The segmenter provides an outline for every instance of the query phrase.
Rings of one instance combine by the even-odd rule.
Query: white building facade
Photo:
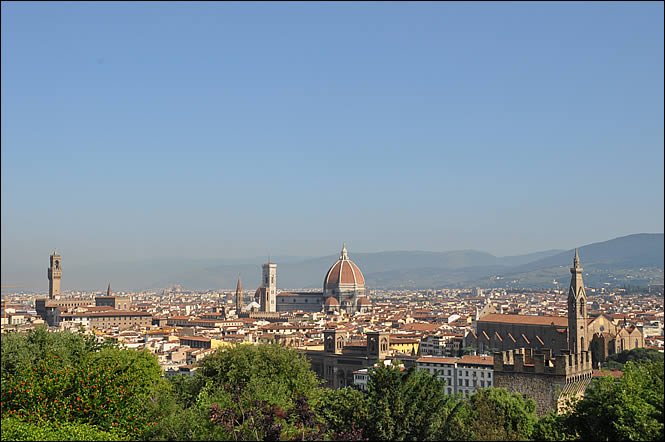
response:
[[[426,370],[442,379],[446,382],[445,393],[451,395],[460,394],[466,397],[470,395],[478,389],[485,388],[493,386],[493,357],[483,356],[474,356],[469,355],[458,358],[443,358],[427,356],[419,358],[416,362],[418,370]]]

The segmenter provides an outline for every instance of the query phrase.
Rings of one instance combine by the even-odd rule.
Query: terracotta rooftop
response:
[[[478,322],[507,323],[530,325],[536,325],[545,326],[553,324],[559,327],[568,327],[568,318],[559,316],[546,316],[524,315],[517,315],[497,314],[491,313],[493,314],[488,314],[478,319]]]
[[[457,362],[457,359],[453,358],[444,358],[428,357],[424,357],[416,360],[417,363],[440,363],[453,364]]]
[[[152,316],[151,313],[137,311],[121,310],[105,310],[107,311],[93,312],[87,312],[77,313],[73,316],[88,317],[95,317],[118,316]]]
[[[343,284],[356,284],[364,286],[365,281],[361,271],[353,262],[347,259],[340,259],[329,270],[324,280],[324,286]]]
[[[466,364],[483,365],[493,365],[494,357],[484,356],[465,355],[461,357],[458,361],[458,363]]]
[[[181,342],[186,340],[204,342],[210,342],[211,340],[210,338],[195,336],[182,336],[179,338]]]

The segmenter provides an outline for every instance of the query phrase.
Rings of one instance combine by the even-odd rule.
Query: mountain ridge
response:
[[[486,252],[466,249],[443,252],[419,251],[391,251],[364,253],[349,252],[349,257],[361,268],[369,289],[409,289],[479,287],[550,287],[566,283],[574,249],[566,250],[555,249],[521,255],[498,257]],[[156,259],[152,261],[134,263],[130,262],[109,266],[98,264],[67,268],[67,273],[63,275],[63,290],[104,290],[110,280],[115,290],[138,290],[166,288],[178,283],[188,289],[233,290],[239,275],[246,290],[260,285],[261,264],[267,260],[268,256],[245,259]],[[635,284],[663,283],[663,234],[640,233],[579,246],[578,249],[585,272],[585,282],[589,284]],[[339,254],[318,257],[287,256],[282,262],[277,256],[273,259],[278,265],[278,288],[283,289],[321,289],[326,271],[339,258]],[[32,272],[30,276],[39,290],[46,290],[47,285],[42,278],[42,272]],[[3,284],[6,275],[3,268]]]

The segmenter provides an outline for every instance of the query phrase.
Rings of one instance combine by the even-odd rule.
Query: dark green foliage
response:
[[[64,441],[68,440],[77,441],[111,441],[128,440],[128,439],[116,433],[103,431],[93,425],[82,423],[64,423],[62,424],[50,422],[27,422],[21,421],[15,418],[2,419],[2,434],[1,439],[4,441]]]
[[[615,370],[622,370],[625,363],[629,361],[638,362],[664,362],[664,354],[656,349],[637,348],[630,350],[625,350],[617,354],[610,355],[605,363],[603,363],[603,367]]]
[[[264,423],[261,417],[276,410],[299,410],[303,419],[307,413],[306,402],[320,395],[319,382],[316,376],[310,369],[309,362],[297,351],[284,348],[277,344],[263,345],[242,345],[220,350],[201,361],[200,366],[193,378],[175,375],[167,385],[162,387],[151,408],[160,419],[146,434],[146,438],[153,440],[232,440],[236,438],[249,437],[248,424],[232,425],[221,417],[221,413],[227,413],[239,417],[257,416],[251,425],[262,434]],[[295,435],[301,423],[294,415],[283,418],[279,415],[274,417],[283,427],[284,434]],[[214,423],[210,418],[210,410],[217,410]],[[164,407],[158,406],[163,401]]]
[[[359,430],[362,435],[362,426],[368,419],[368,401],[366,395],[362,392],[350,387],[339,389],[324,389],[315,408],[318,414],[327,425],[331,435],[347,436],[344,438],[349,440],[350,436]]]
[[[525,400],[520,394],[510,393],[504,389],[494,388],[488,388],[475,391],[464,404],[465,409],[460,412],[462,424],[461,431],[465,437],[474,440],[526,440],[530,438],[537,420],[535,413],[536,405],[532,399]]]
[[[302,354],[294,350],[286,349],[278,344],[269,344],[265,345],[239,345],[230,349],[220,349],[213,356],[203,359],[190,387],[190,396],[203,390],[212,382],[211,386],[207,388],[209,396],[222,391],[225,385],[245,385],[245,394],[252,399],[264,400],[287,409],[294,405],[293,399],[299,395],[307,397],[318,394],[318,386],[320,382],[317,378],[315,373],[311,371],[309,363]]]
[[[50,333],[44,325],[26,333],[20,333],[10,332],[2,336],[1,355],[1,366],[3,375],[14,374],[19,368],[33,367],[37,363],[49,357],[57,360],[57,367],[74,366],[80,363],[86,355],[102,348],[113,347],[113,344],[96,342],[95,338],[79,333]]]
[[[560,415],[553,411],[552,411],[541,418],[535,425],[532,435],[532,439],[538,441],[561,441],[574,440],[574,437],[570,433],[567,424],[568,415]]]
[[[210,411],[210,419],[214,424],[222,427],[233,436],[233,440],[262,440],[266,441],[289,440],[322,440],[326,428],[310,408],[306,397],[301,395],[296,398],[294,407],[286,411],[280,407],[261,400],[251,400],[245,396],[244,385],[237,385],[233,387],[228,386],[224,389],[231,394],[234,404],[230,407],[221,408],[215,404]]]
[[[454,407],[455,400],[449,396],[445,395],[445,382],[425,371],[419,371],[414,369],[402,371],[396,366],[386,366],[382,364],[374,369],[368,383],[367,401],[368,405],[368,420],[362,427],[364,436],[372,440],[376,439],[385,440],[436,440],[441,426],[445,422],[449,409]]]
[[[574,404],[573,410],[567,420],[567,426],[571,433],[576,434],[583,440],[615,441],[620,440],[664,440],[663,429],[663,362],[649,362],[638,364],[628,361],[626,365],[624,374],[618,381],[608,376],[597,380],[587,390],[583,399]]]

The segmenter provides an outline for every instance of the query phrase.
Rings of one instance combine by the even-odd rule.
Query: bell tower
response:
[[[276,296],[277,292],[276,285],[276,264],[269,262],[262,265],[262,285],[265,289],[265,304],[261,307],[267,312],[276,312]]]
[[[242,313],[243,305],[243,293],[241,281],[239,275],[238,279],[236,291],[235,296],[235,304],[236,314],[239,315]]]
[[[47,275],[49,280],[49,299],[58,299],[60,296],[60,284],[62,275],[61,260],[61,256],[54,251],[50,256],[50,265],[47,271]]]
[[[367,337],[367,355],[369,358],[383,360],[389,355],[389,333],[385,332],[377,332],[373,331],[366,333]]]
[[[587,334],[587,312],[586,303],[587,299],[582,276],[583,269],[580,265],[580,261],[578,253],[576,248],[573,266],[570,270],[572,276],[571,279],[568,297],[568,317],[569,339],[569,349],[571,354],[575,354],[587,351],[589,344]]]

